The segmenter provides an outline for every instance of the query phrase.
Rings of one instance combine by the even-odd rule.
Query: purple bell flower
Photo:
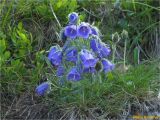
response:
[[[103,71],[106,73],[114,69],[115,65],[111,63],[111,62],[106,59],[103,59],[102,61]]]
[[[107,55],[109,55],[111,51],[109,47],[107,46],[105,46],[107,45],[95,39],[92,39],[90,42],[90,47],[93,51],[94,52],[97,54],[99,58],[105,58],[109,56]]]
[[[83,69],[83,73],[95,73],[96,71],[95,67],[88,67],[90,68],[85,68]]]
[[[97,59],[93,56],[92,52],[89,51],[85,49],[82,49],[80,53],[80,57],[84,68],[95,67],[95,66],[98,61],[98,59]]]
[[[65,70],[63,66],[58,66],[57,70],[56,75],[59,77],[64,75]]]
[[[107,55],[109,55],[111,51],[109,47],[107,47],[104,43],[97,41],[99,40],[93,39],[90,41],[90,47],[93,51],[93,52],[97,53],[99,58],[105,58],[109,56]]]
[[[95,35],[99,35],[98,31],[99,31],[97,27],[91,26],[91,34]]]
[[[66,60],[70,61],[75,63],[77,60],[78,55],[77,57],[78,53],[78,52],[76,48],[74,47],[71,48],[66,50]]]
[[[67,79],[71,81],[79,81],[81,78],[81,76],[76,67],[73,67],[70,71],[67,76]]]
[[[70,13],[68,16],[70,25],[71,24],[76,24],[78,20],[78,14],[75,12]]]
[[[90,33],[91,33],[91,30],[88,23],[82,22],[78,28],[77,32],[78,36],[86,39],[88,38]]]
[[[70,37],[72,39],[76,38],[77,36],[77,29],[76,25],[70,25],[65,27],[65,31],[64,32],[65,36]]]
[[[45,94],[49,88],[49,86],[48,82],[45,82],[43,83],[38,86],[37,86],[36,90],[35,90],[37,94],[41,96]]]
[[[98,46],[98,41],[96,39],[92,39],[90,42],[90,47],[94,52],[98,52],[98,47],[97,44]]]
[[[104,58],[108,57],[108,55],[109,55],[111,51],[110,48],[103,43],[101,41],[101,44],[100,42],[98,46],[99,50],[99,56],[103,57]]]
[[[62,58],[62,51],[57,48],[59,47],[53,46],[55,47],[51,48],[50,52],[49,52],[48,57],[49,61],[53,64],[52,65],[58,66],[61,62]]]

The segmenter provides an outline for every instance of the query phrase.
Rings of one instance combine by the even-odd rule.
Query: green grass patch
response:
[[[143,102],[150,99],[154,97],[158,94],[158,90],[160,86],[158,82],[159,78],[159,74],[160,72],[158,67],[158,63],[159,62],[156,61],[152,62],[146,62],[140,65],[136,66],[131,66],[127,71],[123,72],[122,71],[123,67],[120,71],[117,67],[113,72],[108,73],[108,75],[102,75],[102,78],[98,77],[95,76],[93,80],[91,76],[88,76],[88,79],[80,81],[75,83],[67,82],[66,83],[64,87],[57,87],[60,85],[56,84],[56,79],[52,79],[53,82],[56,87],[53,86],[51,91],[50,93],[45,99],[53,102],[60,107],[69,108],[73,107],[81,111],[81,112],[85,110],[88,111],[89,109],[96,108],[100,110],[104,111],[112,116],[113,115],[117,115],[121,113],[125,110],[126,106],[135,104],[135,106],[142,102]],[[100,84],[99,79],[103,80]],[[152,91],[152,95],[150,94]]]

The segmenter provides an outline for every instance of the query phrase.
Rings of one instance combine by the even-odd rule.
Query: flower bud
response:
[[[76,24],[78,20],[78,14],[75,12],[70,13],[68,16],[70,25],[71,24]]]
[[[123,30],[121,34],[121,35],[123,39],[127,39],[128,37],[128,32],[125,30]]]
[[[35,89],[37,90],[35,90],[37,94],[41,96],[45,94],[49,88],[49,83],[47,82],[45,82],[41,84]]]
[[[120,40],[119,34],[116,32],[113,34],[112,35],[112,40],[114,43],[118,43]]]

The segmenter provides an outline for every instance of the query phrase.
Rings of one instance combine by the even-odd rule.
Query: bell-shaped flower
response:
[[[96,71],[95,67],[88,67],[90,68],[85,68],[83,69],[83,73],[95,73]]]
[[[74,47],[72,47],[66,50],[66,60],[69,61],[76,63],[78,55],[78,52],[76,48]]]
[[[99,36],[97,35],[99,35],[99,31],[97,27],[91,26],[91,34]]]
[[[79,81],[81,79],[81,75],[79,71],[78,71],[76,67],[73,67],[70,71],[67,76],[67,79],[71,81]]]
[[[75,12],[70,13],[68,16],[70,25],[71,24],[76,24],[78,20],[78,14]]]
[[[106,73],[114,69],[115,65],[111,63],[111,62],[106,59],[103,59],[102,61],[103,71]]]
[[[80,53],[80,58],[82,62],[82,64],[84,68],[95,67],[96,63],[98,62],[98,59],[94,57],[93,53],[92,52],[85,49],[82,49]]]
[[[48,58],[49,60],[52,64],[53,65],[57,66],[60,65],[62,58],[62,53],[61,48],[60,50],[57,46],[53,46],[55,47],[52,47],[48,55]]]
[[[90,47],[94,52],[98,52],[98,41],[96,39],[92,39],[91,41],[90,39]]]
[[[109,47],[107,46],[105,46],[107,45],[101,42],[96,39],[92,39],[90,42],[90,47],[93,51],[94,52],[99,55],[97,56],[100,58],[105,58],[109,56],[107,55],[109,55],[111,51]]]
[[[63,76],[65,71],[64,67],[61,65],[62,66],[58,66],[56,74],[58,77]]]
[[[109,55],[111,51],[109,47],[107,46],[105,46],[107,45],[101,42],[99,42],[97,46],[98,46],[98,53],[97,51],[98,55],[99,58],[105,58],[109,56],[107,55]]]
[[[41,96],[45,94],[49,88],[49,83],[47,82],[45,82],[41,84],[38,86],[37,86],[36,90],[35,90],[37,94]]]
[[[68,25],[70,26],[66,26],[64,32],[65,36],[69,37],[69,38],[73,39],[77,37],[77,29],[76,25]]]
[[[82,22],[78,28],[77,31],[78,36],[86,39],[88,38],[91,32],[91,30],[88,23]]]

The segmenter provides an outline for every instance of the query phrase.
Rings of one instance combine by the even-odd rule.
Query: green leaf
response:
[[[27,51],[24,49],[19,49],[19,57],[24,56],[25,55]]]
[[[120,26],[121,27],[125,29],[127,29],[128,25],[128,22],[124,19],[120,19],[118,23]]]
[[[23,39],[26,43],[27,39],[27,36],[23,33],[17,30],[18,35],[22,38],[22,41]]]
[[[60,0],[57,2],[57,8],[60,8],[62,5],[62,1]]]
[[[10,52],[8,51],[7,50],[4,54],[5,61],[6,60],[10,57]]]
[[[135,47],[134,50],[134,63],[137,64],[138,64],[139,58],[139,51],[138,47]]]
[[[0,32],[0,39],[5,39],[6,37],[6,36],[1,30]]]
[[[48,17],[47,16],[49,17],[52,16],[51,12],[49,10],[47,5],[43,4],[42,5],[36,6],[36,9],[39,15],[44,17]]]
[[[24,29],[23,28],[22,22],[19,22],[18,25],[18,29],[20,30]]]
[[[6,47],[5,40],[3,39],[4,40],[0,40],[0,53],[3,53],[5,51]]]
[[[110,71],[109,73],[108,71],[107,76],[109,80],[113,80],[114,78],[112,73]]]

